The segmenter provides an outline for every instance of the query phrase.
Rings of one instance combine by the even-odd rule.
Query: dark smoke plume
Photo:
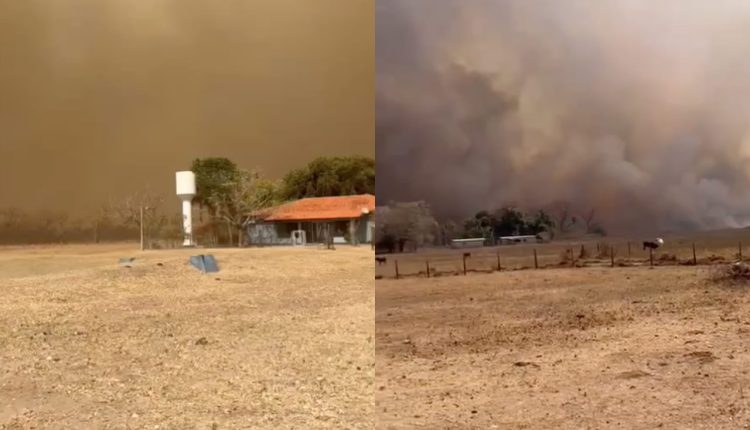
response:
[[[500,0],[379,0],[376,6],[376,142],[379,201],[426,199],[440,217],[459,218],[510,202],[526,207],[537,207],[564,199],[582,211],[596,207],[599,219],[612,230],[683,229],[745,226],[750,220],[750,5],[746,1],[622,0],[604,1]]]

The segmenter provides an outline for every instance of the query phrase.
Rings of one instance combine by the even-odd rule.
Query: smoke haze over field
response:
[[[581,210],[595,207],[603,224],[613,230],[710,228],[744,226],[750,221],[750,3],[743,1],[672,0],[657,2],[644,0],[502,1],[467,0],[379,0],[376,5],[376,114],[377,192],[379,201],[426,199],[440,217],[463,217],[510,202],[530,208],[565,199]]]
[[[226,1],[182,0],[60,0],[0,0],[0,207],[47,208],[87,212],[109,199],[146,188],[172,196],[175,171],[189,167],[192,158],[224,155],[246,168],[257,168],[274,178],[321,155],[374,155],[374,117],[373,0],[334,0],[318,1],[280,0]]]

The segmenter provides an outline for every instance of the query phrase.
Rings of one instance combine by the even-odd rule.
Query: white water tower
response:
[[[183,246],[193,246],[192,227],[192,199],[196,196],[195,174],[191,171],[181,171],[176,173],[176,193],[182,202],[183,222],[183,231],[184,239]]]

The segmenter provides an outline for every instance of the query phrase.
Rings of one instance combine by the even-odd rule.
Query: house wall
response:
[[[289,231],[282,225],[270,223],[258,223],[248,225],[246,233],[246,244],[258,246],[267,245],[291,245],[291,230]]]
[[[292,245],[291,235],[293,231],[300,228],[305,231],[307,243],[323,243],[325,235],[325,222],[284,222],[270,223],[261,223],[249,224],[246,230],[246,245],[256,246],[283,245]],[[359,243],[372,243],[374,232],[374,214],[369,214],[359,219],[355,234]],[[342,238],[348,235],[350,220],[338,220],[330,223],[332,236]]]
[[[314,222],[271,222],[267,223],[259,223],[247,225],[247,245],[292,245],[292,241],[291,236],[293,231],[300,229],[305,231],[306,239],[308,243],[322,243],[324,239],[324,235],[323,224]],[[343,229],[344,223],[339,223],[332,226],[335,236],[343,235]],[[340,235],[337,231],[341,231]]]
[[[373,239],[374,229],[374,214],[370,213],[361,217],[359,220],[356,232],[356,236],[359,243],[371,243]]]

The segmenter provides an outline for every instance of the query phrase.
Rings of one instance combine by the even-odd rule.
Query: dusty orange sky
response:
[[[0,207],[65,209],[77,214],[95,208],[110,198],[146,188],[172,195],[175,170],[187,168],[194,157],[227,156],[246,168],[257,168],[274,178],[320,155],[374,154],[374,0],[251,0],[223,1],[185,0],[56,0],[0,0]]]

